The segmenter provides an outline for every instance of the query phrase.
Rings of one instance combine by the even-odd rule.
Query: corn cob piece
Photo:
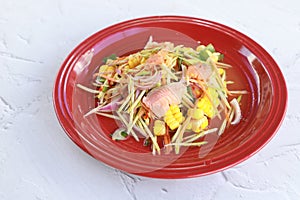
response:
[[[138,55],[131,55],[130,57],[129,55],[128,65],[130,69],[134,68],[135,67],[141,63],[142,57]]]
[[[179,127],[180,123],[182,123],[183,119],[184,119],[179,107],[177,106],[179,105],[171,105],[169,109],[166,113],[164,119],[164,120],[168,126],[169,126],[171,130],[173,130]]]
[[[205,129],[208,125],[208,120],[206,116],[204,114],[203,110],[202,110],[198,108],[188,109],[188,115],[191,116],[191,120],[187,127],[188,130],[191,130],[197,133],[201,132],[200,131]]]
[[[212,103],[217,107],[217,105],[219,105],[218,93],[213,89],[209,88],[208,91],[208,92],[210,96],[211,100],[206,96],[206,95],[201,98],[200,99],[197,104],[197,108],[201,109],[207,117],[212,118],[216,115],[214,107]],[[210,101],[212,100],[213,102]]]
[[[156,120],[154,121],[154,125],[153,129],[154,135],[159,136],[165,135],[166,131],[165,122],[164,122],[160,120]]]

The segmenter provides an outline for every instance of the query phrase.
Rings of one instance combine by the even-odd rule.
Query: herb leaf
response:
[[[106,63],[108,59],[109,61],[109,59],[112,60],[116,60],[117,59],[117,55],[115,54],[111,54],[110,56],[106,57],[103,58],[103,62]]]

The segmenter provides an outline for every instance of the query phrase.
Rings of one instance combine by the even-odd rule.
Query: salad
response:
[[[215,50],[213,44],[200,45],[195,49],[181,45],[176,46],[170,42],[155,43],[151,36],[144,49],[126,56],[119,57],[114,55],[104,59],[104,63],[99,66],[99,70],[94,76],[95,80],[93,84],[98,90],[91,89],[77,83],[78,87],[94,94],[99,105],[84,115],[96,114],[117,120],[119,128],[111,134],[112,140],[125,140],[132,136],[136,141],[144,140],[144,145],[150,145],[153,154],[161,154],[162,150],[167,154],[173,151],[178,154],[182,146],[194,146],[198,147],[207,143],[203,140],[205,135],[213,133],[220,135],[231,125],[239,124],[242,116],[239,103],[243,94],[247,91],[229,91],[227,85],[235,83],[226,79],[226,71],[233,66],[221,62],[224,56]]]

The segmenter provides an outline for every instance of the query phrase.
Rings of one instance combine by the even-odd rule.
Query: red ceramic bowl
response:
[[[243,34],[229,27],[210,21],[191,17],[173,16],[156,16],[136,19],[123,22],[101,30],[88,38],[76,47],[66,59],[59,70],[55,83],[53,94],[54,106],[59,122],[71,139],[83,150],[97,159],[110,166],[127,172],[143,176],[161,178],[183,178],[201,176],[217,172],[237,164],[250,157],[264,146],[274,135],[280,126],[285,114],[287,103],[287,89],[282,73],[272,57],[257,43]],[[109,136],[116,127],[116,123],[112,120],[94,115],[85,118],[82,116],[96,105],[93,95],[79,89],[75,85],[79,83],[88,87],[92,88],[93,74],[101,63],[103,58],[112,54],[123,55],[142,49],[151,34],[155,41],[170,41],[176,44],[183,44],[194,48],[200,43],[205,44],[212,43],[218,51],[224,54],[224,61],[234,67],[228,71],[229,79],[234,80],[235,84],[229,89],[246,89],[249,93],[242,98],[241,107],[243,116],[240,123],[227,129],[220,138],[216,139],[213,135],[205,139],[217,142],[202,148],[188,148],[178,155],[167,155],[153,156],[148,147],[144,147],[141,142],[136,142],[132,139],[120,142],[112,141]]]

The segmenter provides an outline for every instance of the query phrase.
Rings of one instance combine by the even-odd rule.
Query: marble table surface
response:
[[[88,0],[22,0],[0,0],[0,200],[26,199],[30,200],[85,199],[93,200],[104,199],[125,199],[129,200],[146,199],[200,199],[206,200],[237,199],[250,200],[254,199],[295,200],[300,199],[300,83],[299,79],[300,73],[300,1],[296,0],[281,1],[277,0],[228,1],[214,0],[206,1],[184,0],[156,0],[146,1],[126,0]],[[139,177],[111,168],[92,158],[77,147],[66,135],[57,120],[52,104],[52,91],[56,74],[64,59],[76,45],[93,33],[110,25],[129,19],[153,15],[180,15],[197,17],[219,22],[236,29],[252,38],[267,50],[277,62],[285,77],[289,93],[287,113],[282,125],[273,139],[260,151],[252,157],[238,165],[222,172],[198,178],[174,180],[163,180]]]

